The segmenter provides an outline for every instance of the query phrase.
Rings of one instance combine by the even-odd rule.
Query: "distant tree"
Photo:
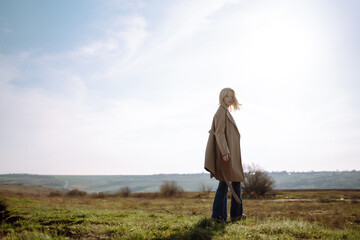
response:
[[[119,192],[119,194],[123,197],[129,197],[131,193],[131,189],[127,186],[122,188],[121,188]]]
[[[160,192],[163,196],[167,197],[171,197],[173,196],[182,194],[184,191],[184,189],[178,185],[175,181],[164,181],[162,185],[160,187]]]
[[[61,191],[52,191],[47,195],[50,197],[59,197],[63,195],[59,192]]]
[[[257,166],[253,164],[251,165],[246,167],[245,174],[244,172],[245,177],[245,181],[242,186],[243,192],[244,195],[251,198],[255,198],[264,197],[273,190],[274,182],[274,180],[268,175],[258,166]]]
[[[84,191],[82,191],[78,189],[73,189],[66,193],[66,196],[73,197],[80,197],[85,196],[88,194]]]

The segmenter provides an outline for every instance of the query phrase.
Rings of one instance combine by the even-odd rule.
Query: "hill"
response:
[[[128,186],[132,192],[157,192],[163,181],[175,181],[187,191],[192,192],[199,191],[202,186],[215,190],[218,182],[214,179],[209,179],[209,174],[205,173],[199,174],[169,174],[147,175],[91,175],[87,176],[79,175],[43,175],[21,174],[6,174],[0,175],[0,184],[40,186],[61,189],[80,189],[89,193],[98,192],[105,192],[109,193],[118,191],[122,188]],[[266,172],[275,180],[275,189],[360,189],[360,171],[355,171],[329,172]]]

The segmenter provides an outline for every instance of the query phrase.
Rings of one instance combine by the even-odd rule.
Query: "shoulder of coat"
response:
[[[219,114],[227,114],[228,111],[224,106],[220,105],[216,113],[216,115]]]

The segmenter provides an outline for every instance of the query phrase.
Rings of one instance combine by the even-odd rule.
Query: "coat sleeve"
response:
[[[225,134],[226,122],[226,110],[224,109],[219,109],[215,116],[215,133],[216,141],[218,145],[222,155],[223,156],[226,154],[230,154],[230,151],[227,142]]]

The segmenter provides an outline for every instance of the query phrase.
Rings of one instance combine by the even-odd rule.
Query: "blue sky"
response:
[[[77,174],[128,174],[195,173],[203,172],[204,151],[213,115],[217,108],[218,94],[223,87],[233,87],[243,108],[233,114],[241,133],[241,144],[244,164],[256,163],[268,171],[283,171],[360,170],[360,88],[359,83],[360,47],[359,2],[354,0],[336,1],[234,0],[176,1],[21,1],[0,1],[0,173]]]

